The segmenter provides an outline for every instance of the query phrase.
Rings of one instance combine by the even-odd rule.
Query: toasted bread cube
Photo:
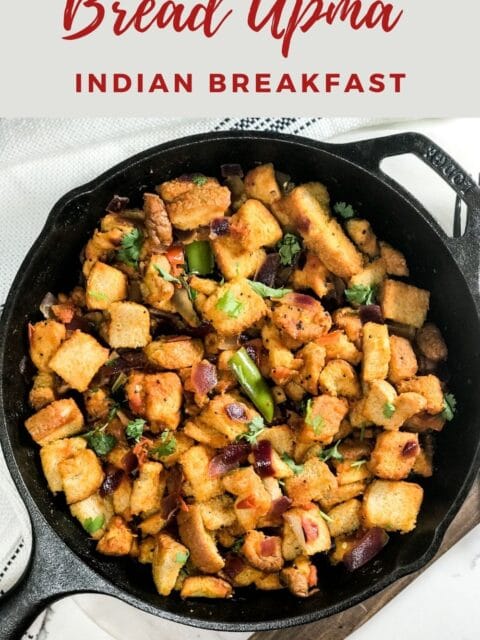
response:
[[[111,556],[123,556],[129,554],[134,540],[131,530],[120,516],[116,515],[110,521],[104,534],[97,543],[96,550],[100,553]]]
[[[307,252],[307,256],[305,264],[302,269],[295,269],[293,276],[293,285],[295,290],[304,289],[312,289],[319,298],[324,297],[331,290],[333,285],[329,280],[330,274],[328,270],[317,255],[311,252]]]
[[[349,341],[350,341],[358,345],[361,341],[363,330],[363,324],[360,318],[357,310],[351,309],[349,306],[344,308],[340,308],[333,312],[332,317],[335,326],[344,331]]]
[[[310,296],[303,294],[294,292],[288,293],[281,298],[275,301],[275,307],[271,317],[274,324],[292,339],[303,343],[315,340],[326,334],[330,329],[332,324],[330,314],[323,307],[319,301]]]
[[[421,446],[419,452],[414,463],[412,470],[413,473],[420,475],[427,478],[433,476],[433,452],[431,446]]]
[[[212,531],[235,524],[236,518],[234,507],[234,502],[232,498],[226,494],[222,494],[199,504],[203,521],[206,529]]]
[[[230,336],[238,335],[245,329],[259,320],[267,314],[267,308],[262,297],[252,290],[245,278],[236,278],[218,288],[216,292],[207,298],[202,309],[202,314],[207,321],[211,322],[218,333]]]
[[[171,266],[165,255],[161,254],[153,254],[150,258],[142,281],[140,287],[143,299],[146,303],[156,308],[168,311],[168,304],[175,292],[175,287],[173,283],[168,281],[162,277],[160,269],[169,275],[171,272]]]
[[[394,276],[401,277],[407,277],[409,273],[408,265],[404,256],[401,252],[395,249],[385,242],[380,242],[380,254],[385,264],[387,273]]]
[[[177,517],[180,538],[185,546],[190,550],[192,563],[201,571],[207,573],[216,573],[224,567],[224,561],[222,557],[219,553],[213,538],[206,530],[202,519],[201,508],[196,504],[191,504],[188,511],[180,511]]]
[[[259,520],[269,512],[272,500],[261,479],[254,471],[252,467],[245,467],[226,474],[222,480],[223,485],[226,490],[236,496],[238,496],[235,502],[235,510],[238,521],[243,530],[247,531],[256,527]]]
[[[171,536],[165,533],[161,533],[156,538],[156,543],[152,563],[152,572],[155,585],[160,595],[168,596],[174,588],[180,571],[187,561],[189,554],[187,547],[174,540]]]
[[[364,481],[359,481],[337,486],[337,490],[331,494],[328,498],[323,498],[320,503],[323,510],[329,511],[336,505],[344,502],[361,495],[365,492],[368,483]]]
[[[145,347],[150,341],[150,316],[147,308],[142,305],[129,301],[123,302],[114,302],[108,307],[106,324],[103,329],[104,338],[112,348],[134,348]]]
[[[334,461],[334,465],[337,479],[339,486],[349,485],[357,482],[361,482],[372,477],[372,475],[366,462],[360,460],[352,460]]]
[[[221,186],[215,178],[199,179],[194,178],[190,181],[177,179],[161,184],[157,189],[165,202],[169,218],[173,226],[182,230],[194,229],[203,225],[207,225],[214,219],[223,216],[230,206],[231,196],[229,189]]]
[[[84,424],[84,419],[82,414],[74,400],[70,398],[55,401],[42,409],[30,417],[25,421],[25,425],[34,441],[40,445],[43,446],[52,441],[75,435],[82,431]]]
[[[419,452],[418,436],[415,434],[397,431],[382,432],[377,438],[374,450],[371,455],[369,466],[372,472],[379,478],[393,480],[401,480],[407,477],[414,465],[415,460]]]
[[[267,440],[271,443],[273,448],[280,456],[286,453],[290,457],[293,453],[295,440],[294,439],[294,433],[288,425],[276,425],[266,429],[258,436],[257,441]]]
[[[81,525],[85,528],[87,524],[96,521],[102,524],[96,531],[88,532],[91,538],[98,540],[103,536],[110,520],[114,515],[111,501],[108,497],[102,498],[97,492],[83,500],[70,505],[70,511],[73,516],[78,519]]]
[[[442,431],[445,425],[446,421],[442,414],[431,415],[426,412],[423,412],[416,414],[405,421],[405,428],[410,431],[416,433],[421,433],[431,431]]]
[[[385,379],[388,375],[390,356],[390,346],[388,330],[387,326],[368,321],[364,326],[363,331],[363,352],[362,377],[365,382],[370,382],[374,380]]]
[[[138,559],[140,563],[145,564],[152,564],[155,550],[156,546],[156,538],[153,536],[148,536],[142,540],[139,545],[139,554]]]
[[[210,400],[200,414],[196,417],[195,422],[197,425],[212,428],[218,432],[225,435],[228,439],[231,442],[248,430],[247,424],[260,415],[256,411],[240,397],[236,395],[226,393],[216,396]]]
[[[270,377],[279,385],[284,385],[295,377],[298,369],[303,362],[297,357],[285,346],[284,339],[277,326],[267,322],[262,328],[262,338],[263,344],[268,352],[268,359],[270,367]]]
[[[331,216],[327,205],[321,203],[307,186],[302,185],[292,190],[289,194],[272,204],[272,211],[280,221],[287,219],[302,234],[306,247],[318,256],[329,271],[342,278],[349,278],[363,268],[362,256],[345,234],[339,223]]]
[[[40,449],[40,457],[43,471],[50,489],[54,493],[62,491],[63,487],[58,465],[61,461],[73,456],[79,451],[86,448],[87,444],[85,438],[76,437],[52,441]]]
[[[77,451],[73,456],[59,462],[58,467],[61,478],[63,490],[68,504],[72,504],[88,498],[100,488],[104,478],[104,474],[99,460],[93,451],[87,449]]]
[[[122,271],[99,261],[93,266],[88,276],[86,286],[86,304],[89,309],[105,310],[113,302],[124,300],[127,296],[127,277]]]
[[[143,535],[156,535],[165,527],[167,523],[167,519],[163,515],[161,510],[149,516],[142,520],[138,526]]]
[[[309,393],[316,396],[318,393],[320,374],[325,364],[326,351],[323,346],[312,343],[308,343],[295,354],[295,359],[301,359],[303,364],[295,377],[295,381],[305,389]]]
[[[66,335],[65,325],[53,320],[45,320],[29,326],[30,358],[39,371],[47,372],[51,370],[49,362],[60,346]]]
[[[251,251],[245,250],[236,238],[229,234],[214,239],[211,243],[212,250],[217,264],[222,274],[226,280],[253,276],[262,265],[266,256],[265,249],[259,248]]]
[[[388,382],[381,380],[375,380],[371,384],[362,409],[363,415],[374,424],[378,425],[390,430],[398,430],[404,423],[407,420],[424,409],[426,405],[426,400],[419,394],[411,392],[402,394],[398,397],[395,390]]]
[[[182,384],[180,379],[174,372],[169,372],[154,374],[147,374],[132,372],[129,377],[125,389],[131,410],[135,413],[143,416],[151,423],[150,427],[153,432],[158,432],[164,428],[175,429],[180,422],[180,411],[183,399],[182,392]]]
[[[214,454],[213,450],[208,450],[204,445],[197,445],[192,447],[183,453],[180,460],[186,479],[190,482],[195,499],[199,502],[207,501],[214,497],[223,493],[223,489],[220,478],[210,476],[209,471],[210,462]]]
[[[281,583],[279,574],[275,573],[271,573],[269,574],[262,574],[255,579],[254,583],[256,588],[260,590],[267,590],[267,591],[283,589],[284,585]]]
[[[429,307],[430,292],[395,280],[387,279],[384,283],[381,291],[380,302],[384,318],[419,328],[424,324]]]
[[[245,251],[251,252],[265,246],[270,247],[274,246],[282,237],[282,231],[276,219],[264,205],[258,200],[248,199],[230,219],[230,224],[229,235],[241,245]]]
[[[282,555],[281,542],[281,538],[277,536],[267,536],[262,532],[255,530],[247,532],[243,544],[241,548],[241,552],[250,564],[261,571],[267,573],[277,572],[282,568],[284,563]]]
[[[317,458],[313,457],[305,461],[302,472],[285,480],[285,487],[286,493],[292,500],[293,506],[301,506],[307,504],[312,501],[319,501],[328,500],[336,491],[338,487],[337,480],[330,470],[328,466]]]
[[[176,443],[175,450],[171,453],[167,455],[160,455],[155,452],[155,458],[160,460],[161,463],[167,468],[173,466],[180,458],[183,453],[196,443],[182,431],[174,434],[175,442]],[[159,439],[154,439],[153,445],[154,449],[164,443],[162,434]]]
[[[322,391],[333,396],[341,396],[349,398],[358,398],[361,394],[360,385],[355,371],[351,364],[341,359],[336,359],[328,362],[320,374],[319,381]]]
[[[397,386],[399,393],[412,392],[420,394],[426,399],[427,403],[425,408],[427,412],[434,415],[442,412],[444,404],[444,397],[440,381],[435,375],[431,375],[417,376],[408,380],[400,381]]]
[[[269,206],[281,197],[281,193],[276,179],[274,167],[272,163],[267,163],[256,167],[247,173],[244,180],[244,184],[246,193],[249,198],[254,198],[262,202],[264,205]]]
[[[363,521],[367,528],[378,526],[388,531],[398,531],[406,533],[415,529],[417,516],[423,499],[423,488],[417,484],[403,481],[374,480],[366,490],[363,502]]]
[[[52,373],[41,371],[33,378],[33,385],[29,393],[29,403],[32,408],[37,411],[43,408],[54,401],[56,400],[55,379],[54,374]]]
[[[360,528],[361,524],[361,520],[362,504],[360,500],[353,498],[332,508],[328,513],[329,519],[327,522],[331,537],[335,537],[351,533]]]
[[[351,277],[349,283],[349,287],[361,286],[374,287],[380,285],[386,276],[386,271],[384,263],[382,259],[377,259],[367,265],[359,272]]]
[[[327,361],[339,358],[345,360],[353,365],[358,365],[362,359],[362,355],[353,342],[350,341],[344,331],[337,330],[326,334],[317,339],[316,343],[324,347],[325,349]]]
[[[156,340],[147,345],[144,350],[148,359],[154,366],[164,369],[180,369],[193,366],[193,365],[202,361],[204,351],[202,340],[185,337],[182,339],[170,340],[167,338]]]
[[[101,346],[99,342],[93,337],[78,330],[76,330],[68,339],[64,341],[50,361],[49,365],[51,369],[73,388],[81,392],[86,391],[92,379],[99,369],[107,360],[109,356],[109,350]]]
[[[350,552],[355,545],[358,544],[358,538],[354,532],[353,534],[341,536],[336,537],[334,541],[334,547],[329,555],[329,559],[332,565],[337,565],[342,562],[346,554]]]
[[[348,402],[345,399],[333,397],[325,394],[312,399],[309,419],[304,421],[304,424],[299,436],[299,440],[303,442],[319,442],[323,444],[330,444],[340,427],[341,422],[345,417],[349,410]]]
[[[353,218],[346,221],[345,226],[348,234],[355,244],[363,253],[367,254],[371,258],[378,256],[379,249],[377,239],[371,227],[370,223],[366,220],[358,218]]]
[[[411,378],[417,373],[418,365],[415,353],[409,340],[400,336],[393,335],[389,336],[390,348],[390,357],[388,379],[395,384],[405,379]]]
[[[188,576],[185,580],[182,586],[180,594],[182,598],[198,597],[203,598],[229,598],[232,594],[232,586],[223,579],[211,576]]]
[[[139,473],[133,484],[130,506],[132,515],[137,515],[142,514],[147,517],[160,510],[162,497],[166,486],[166,477],[161,463],[152,461],[146,461],[141,465]]]
[[[212,448],[222,448],[227,446],[230,442],[229,438],[201,420],[189,420],[185,422],[184,429],[184,433],[190,438],[200,443],[208,446]]]
[[[329,530],[326,522],[317,506],[310,503],[307,508],[296,508],[290,509],[283,514],[283,518],[290,528],[296,538],[296,546],[300,549],[302,554],[311,555],[330,549],[331,543]],[[284,549],[288,555],[291,555],[290,551],[285,545]],[[287,531],[287,540],[290,535]]]

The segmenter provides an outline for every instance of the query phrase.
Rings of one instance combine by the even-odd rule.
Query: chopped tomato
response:
[[[274,537],[268,537],[261,541],[260,548],[260,556],[266,557],[274,555],[276,546]]]
[[[182,273],[185,262],[184,252],[182,247],[177,245],[172,245],[167,251],[166,256],[171,266],[172,270],[172,275],[176,277],[177,276]]]
[[[144,464],[148,457],[148,451],[151,446],[153,446],[153,440],[146,438],[141,438],[135,445],[133,448],[133,452],[136,456],[138,460],[138,465],[140,466]]]

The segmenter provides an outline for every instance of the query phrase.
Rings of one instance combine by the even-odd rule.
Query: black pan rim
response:
[[[284,628],[316,621],[337,613],[357,604],[374,595],[402,577],[425,567],[437,552],[448,527],[458,511],[474,481],[480,466],[480,441],[475,456],[461,488],[446,515],[435,529],[429,547],[421,557],[406,565],[397,567],[389,574],[354,596],[350,596],[334,605],[310,613],[259,622],[248,622],[242,621],[225,623],[203,618],[187,617],[166,611],[142,600],[118,587],[102,574],[89,567],[107,584],[111,584],[119,592],[118,596],[128,603],[157,616],[194,627],[216,630],[257,631]],[[67,204],[98,189],[108,180],[135,165],[165,151],[222,139],[244,139],[278,141],[329,153],[369,174],[368,170],[342,154],[342,148],[348,148],[348,144],[321,143],[311,139],[294,135],[252,131],[225,131],[199,134],[174,140],[152,147],[124,160],[91,181],[70,191],[58,200],[48,216],[41,232],[25,258],[11,286],[1,318],[0,335],[0,354],[4,354],[6,347],[7,328],[15,305],[16,292],[23,283],[23,268],[37,252],[39,247],[48,237],[51,226]],[[0,437],[9,469],[22,497],[34,501],[24,481],[6,430],[6,418],[3,407],[3,385],[0,385],[0,415],[2,426]],[[36,504],[35,509],[41,520],[68,551],[72,553],[83,563],[90,566],[72,547],[65,542],[50,524]],[[387,179],[378,178],[385,188],[392,189],[405,199],[405,192]],[[438,241],[446,245],[440,228],[436,223],[432,226],[438,237]],[[0,380],[3,380],[3,359],[0,363]],[[423,214],[420,204],[416,213]],[[412,198],[407,198],[408,204],[412,207]]]

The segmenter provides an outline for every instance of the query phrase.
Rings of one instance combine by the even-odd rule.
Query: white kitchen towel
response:
[[[0,304],[3,300],[24,256],[39,233],[52,206],[67,191],[90,180],[114,164],[141,150],[171,139],[200,132],[230,129],[272,130],[303,135],[317,139],[349,140],[411,129],[425,132],[442,145],[468,169],[474,172],[480,168],[477,153],[480,130],[480,120],[443,120],[395,123],[391,121],[354,118],[325,119],[319,118],[252,118],[237,119],[169,119],[161,118],[139,119],[21,119],[0,121]],[[146,640],[160,637],[169,638],[173,633],[180,638],[218,638],[227,635],[188,629],[136,611],[117,601],[96,596],[83,596],[65,600],[53,606],[29,632],[29,638],[45,639],[48,631],[48,640],[78,639],[101,640],[137,637]],[[8,475],[0,455],[0,593],[8,591],[22,572],[28,557],[31,541],[28,517]],[[427,198],[427,206],[434,211],[444,227],[450,230],[453,198],[448,188],[440,183],[425,181],[422,171],[412,172],[410,164],[402,160],[391,165],[404,184]]]

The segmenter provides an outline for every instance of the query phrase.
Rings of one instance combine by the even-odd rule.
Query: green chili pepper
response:
[[[270,388],[254,362],[250,357],[245,349],[241,347],[229,361],[229,365],[239,382],[245,392],[257,408],[262,414],[267,422],[271,422],[274,414],[274,400]]]
[[[213,272],[214,266],[214,258],[209,241],[195,241],[185,246],[185,250],[189,272],[201,275],[207,275]]]

